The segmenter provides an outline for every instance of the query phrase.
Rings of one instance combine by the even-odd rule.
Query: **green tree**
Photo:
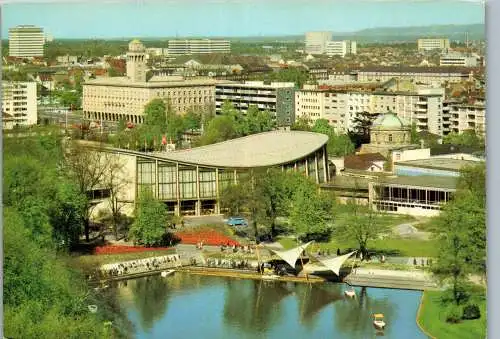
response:
[[[417,130],[417,126],[415,122],[414,121],[411,125],[411,143],[414,144],[419,144],[420,142],[420,138]]]
[[[155,198],[152,191],[149,189],[143,189],[136,204],[135,220],[130,229],[129,234],[129,238],[136,242],[149,247],[161,244],[166,235],[168,236],[167,227],[169,220],[169,216],[165,204]]]
[[[361,205],[355,198],[351,198],[343,208],[346,213],[343,213],[344,217],[336,220],[334,224],[334,236],[345,241],[354,240],[357,242],[359,250],[363,255],[364,258],[366,258],[368,246],[369,242],[379,238],[380,236],[389,232],[390,231],[389,226],[383,219],[383,215],[374,211],[368,206]]]
[[[290,223],[294,231],[302,241],[319,240],[326,240],[330,235],[331,231],[332,215],[331,210],[333,206],[333,199],[325,193],[318,191],[315,186],[302,184],[297,189],[294,194],[290,215]]]
[[[310,121],[308,118],[304,117],[299,117],[299,118],[295,120],[294,124],[291,126],[291,130],[309,131],[313,130],[312,129],[309,123]]]
[[[162,128],[164,129],[167,123],[167,109],[165,104],[162,99],[153,99],[145,106],[144,111],[144,122],[145,126]]]
[[[329,155],[336,156],[343,156],[348,155],[354,153],[355,147],[350,138],[346,135],[337,135],[334,130],[333,126],[329,125],[328,120],[324,119],[317,119],[311,130],[314,132],[324,134],[328,136],[327,151]]]
[[[479,149],[484,149],[484,140],[477,135],[474,130],[467,130],[461,133],[452,132],[447,135],[443,139],[443,143],[448,144],[460,145],[478,148]]]
[[[195,112],[194,110],[190,109],[183,118],[184,122],[184,129],[192,131],[197,130],[201,128],[201,123],[202,113],[200,112]]]
[[[238,136],[234,120],[230,116],[224,115],[220,115],[222,116],[217,116],[210,121],[206,129],[204,134],[199,141],[201,145],[206,145],[224,141],[232,139]]]
[[[436,221],[435,235],[439,241],[440,250],[437,263],[433,267],[434,273],[443,281],[451,280],[451,289],[454,302],[458,305],[466,298],[466,284],[469,273],[480,273],[485,274],[486,270],[485,262],[486,254],[486,197],[485,186],[486,168],[484,163],[476,166],[463,168],[457,189],[452,201],[448,202]]]

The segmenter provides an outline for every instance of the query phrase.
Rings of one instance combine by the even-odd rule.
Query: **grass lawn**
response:
[[[423,329],[431,335],[439,339],[445,339],[449,338],[458,339],[482,339],[486,337],[487,327],[486,301],[484,296],[478,295],[472,298],[471,302],[477,303],[481,311],[481,318],[473,320],[463,320],[461,323],[455,324],[446,323],[445,319],[446,307],[441,304],[441,291],[425,291],[423,301],[418,320]]]
[[[438,253],[438,248],[436,242],[432,240],[403,239],[394,238],[390,239],[383,239],[371,241],[368,244],[369,250],[384,253],[387,255],[411,257],[435,257]],[[356,241],[341,242],[333,240],[328,243],[315,243],[312,247],[313,251],[317,251],[318,247],[324,250],[328,249],[335,254],[338,247],[342,252],[349,248],[358,248]],[[298,245],[295,240],[291,238],[282,238],[278,240],[285,249],[289,249]]]
[[[175,249],[168,250],[158,250],[142,252],[132,253],[113,254],[105,255],[83,255],[71,257],[71,261],[75,264],[81,266],[99,266],[104,264],[120,262],[138,259],[148,258],[153,257],[167,255],[176,253]]]

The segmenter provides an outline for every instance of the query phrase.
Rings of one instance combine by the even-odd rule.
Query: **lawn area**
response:
[[[375,251],[379,253],[385,253],[385,255],[413,257],[435,257],[438,253],[437,241],[431,240],[404,239],[394,238],[390,239],[384,239],[369,241],[368,246],[370,251]],[[359,247],[355,241],[343,242],[333,240],[328,243],[316,243],[311,246],[312,250],[317,251],[319,247],[323,250],[329,249],[334,254],[338,248],[344,253],[346,249]],[[295,240],[291,238],[280,238],[279,241],[286,250],[298,246]]]
[[[484,296],[477,295],[470,300],[475,302],[479,305],[481,312],[481,318],[473,320],[464,320],[460,323],[456,324],[445,323],[445,307],[442,306],[440,298],[443,292],[439,291],[425,291],[419,316],[418,321],[422,328],[431,335],[438,339],[445,339],[449,338],[458,339],[482,339],[486,337],[487,327],[486,302]]]

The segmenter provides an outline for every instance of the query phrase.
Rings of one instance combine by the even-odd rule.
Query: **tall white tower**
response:
[[[146,82],[146,59],[145,48],[143,44],[139,40],[135,39],[129,43],[129,50],[127,53],[127,61],[126,65],[127,69],[127,77],[133,82]]]

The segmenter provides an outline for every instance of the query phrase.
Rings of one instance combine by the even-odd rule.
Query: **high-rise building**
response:
[[[327,42],[331,41],[332,37],[332,32],[307,32],[305,35],[305,52],[308,54],[324,54],[326,51]]]
[[[344,40],[342,41],[328,41],[326,45],[326,54],[329,56],[333,56],[338,55],[344,57],[345,55],[352,54],[356,54],[357,50],[357,46],[356,41]]]
[[[440,58],[440,66],[447,66],[468,67],[478,67],[478,58],[474,56],[464,55],[457,53],[450,53],[448,54],[442,55]]]
[[[293,82],[277,82],[269,84],[265,84],[261,81],[250,81],[243,83],[225,83],[216,85],[216,92],[215,96],[216,108],[216,113],[220,113],[224,102],[227,101],[233,104],[234,107],[244,113],[251,105],[255,106],[261,111],[269,111],[274,117],[278,126],[289,126],[293,124],[295,119],[295,103],[294,99],[295,85]]]
[[[449,39],[439,38],[423,38],[417,40],[418,49],[419,51],[440,50],[446,50],[450,48],[450,44]]]
[[[223,53],[230,53],[231,50],[230,45],[230,41],[226,40],[197,39],[199,40],[169,40],[168,45],[168,55],[183,55],[200,54]]]
[[[22,25],[9,29],[9,56],[26,58],[33,57],[43,57],[44,51],[45,36],[42,28],[30,25]]]
[[[10,126],[14,127],[17,126],[28,126],[37,124],[37,86],[36,82],[18,82],[2,81],[2,114],[5,118],[7,116],[11,122]]]

